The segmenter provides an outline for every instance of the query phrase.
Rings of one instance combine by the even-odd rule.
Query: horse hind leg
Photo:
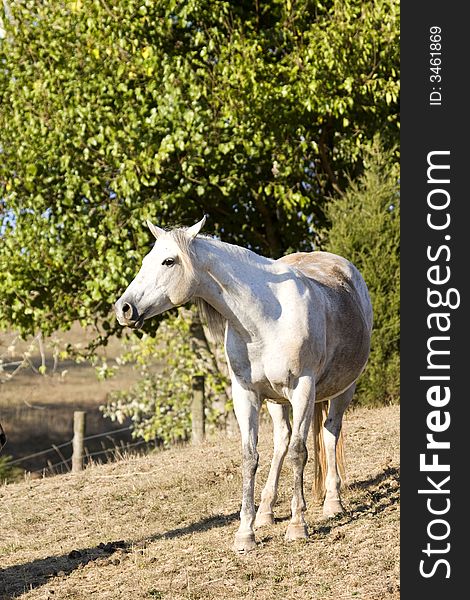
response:
[[[340,495],[341,479],[338,468],[337,451],[337,446],[342,426],[342,421],[345,410],[351,401],[355,390],[355,383],[340,395],[330,400],[329,412],[323,427],[323,431],[327,468],[326,478],[325,482],[326,492],[323,507],[323,516],[330,517],[343,512]]]
[[[289,406],[286,404],[282,405],[267,401],[267,407],[273,423],[273,455],[269,474],[264,488],[261,495],[261,501],[257,513],[255,523],[255,527],[259,528],[274,523],[274,518],[273,509],[277,499],[277,492],[280,473],[285,456],[287,452],[291,434],[291,428],[289,418]]]

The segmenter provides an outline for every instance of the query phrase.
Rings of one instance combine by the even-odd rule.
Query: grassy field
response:
[[[241,491],[239,438],[217,437],[198,447],[185,446],[101,466],[92,466],[76,476],[66,475],[40,480],[28,480],[0,488],[0,599],[20,598],[24,600],[71,599],[119,600],[156,598],[172,600],[225,599],[287,600],[302,599],[399,600],[399,411],[397,407],[348,411],[345,424],[348,485],[344,492],[345,514],[331,520],[321,520],[319,508],[310,499],[307,517],[310,533],[308,541],[288,543],[282,539],[288,523],[292,481],[289,466],[284,465],[275,524],[257,532],[258,548],[248,555],[235,555],[230,548],[237,526]],[[271,449],[270,425],[266,421],[261,428],[257,499],[268,472]],[[306,468],[306,487],[309,492],[313,472],[311,460]]]

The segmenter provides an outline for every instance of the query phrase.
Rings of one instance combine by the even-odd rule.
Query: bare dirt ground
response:
[[[345,423],[348,486],[344,492],[345,514],[323,521],[318,508],[311,499],[312,463],[307,464],[306,481],[310,538],[305,542],[285,543],[283,536],[288,523],[292,482],[288,464],[283,469],[275,524],[257,532],[258,548],[248,555],[235,555],[230,548],[237,526],[241,490],[239,438],[219,437],[196,447],[186,446],[101,466],[88,467],[83,473],[11,484],[0,488],[0,598],[29,600],[62,599],[206,599],[309,600],[324,599],[397,600],[399,596],[399,407],[350,410]],[[257,499],[267,475],[271,451],[270,425],[267,421],[261,428]]]

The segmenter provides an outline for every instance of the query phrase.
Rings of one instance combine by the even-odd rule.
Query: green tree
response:
[[[212,231],[226,241],[247,245],[266,255],[277,256],[288,251],[311,249],[315,232],[324,224],[327,199],[342,193],[349,178],[362,173],[364,154],[378,130],[388,147],[395,144],[398,132],[399,0],[364,2],[357,0],[272,0],[268,2],[215,2],[208,0],[73,0],[31,0],[4,4],[0,45],[0,214],[2,221],[0,252],[0,325],[12,326],[27,334],[41,329],[45,334],[79,319],[88,322],[98,319],[108,331],[115,321],[107,321],[111,306],[134,274],[152,239],[143,224],[148,217],[162,225],[191,224],[209,212]]]
[[[399,167],[391,152],[385,152],[377,142],[371,148],[366,158],[364,174],[351,184],[338,200],[329,204],[327,214],[332,224],[326,234],[325,249],[346,257],[358,267],[367,283],[372,300],[374,320],[370,358],[364,374],[360,377],[355,400],[362,404],[377,404],[395,402],[399,400],[400,278],[400,222]]]

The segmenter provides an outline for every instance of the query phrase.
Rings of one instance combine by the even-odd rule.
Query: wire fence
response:
[[[68,441],[25,456],[19,457],[9,461],[4,461],[2,465],[3,469],[16,467],[27,461],[31,461],[39,457],[45,457],[47,466],[37,469],[24,469],[30,473],[55,474],[59,472],[76,472],[81,470],[85,464],[95,461],[100,463],[103,456],[108,460],[121,458],[132,449],[139,447],[156,448],[159,444],[158,440],[147,441],[142,439],[132,443],[126,443],[121,439],[117,444],[114,438],[118,435],[134,430],[132,426],[125,427],[85,436],[86,422],[86,411],[74,411],[74,437]],[[192,431],[191,438],[193,443],[201,443],[205,436],[205,405],[204,378],[200,376],[194,376],[192,384],[193,395],[191,411]],[[85,444],[88,441],[96,442],[99,438],[106,438],[112,442],[112,446],[107,448],[101,440],[101,449],[90,452]],[[65,456],[62,450],[71,446],[73,452],[69,458]],[[49,453],[59,457],[60,461],[54,462],[48,457]]]
[[[5,466],[13,466],[25,461],[33,459],[46,454],[56,452],[61,449],[72,445],[73,441],[74,440],[70,440],[59,445],[53,445],[49,448],[39,451],[35,453],[24,456],[4,463]],[[109,434],[114,434],[121,433],[127,431],[131,431],[133,428],[131,426],[120,429],[112,430],[84,437],[84,441],[86,441],[102,437],[113,437]]]
[[[122,440],[116,441],[116,436],[123,433],[133,431],[133,426],[127,426],[119,429],[115,429],[83,437],[83,442],[92,441],[104,438],[112,442],[111,446],[106,447],[103,441],[101,443],[102,449],[90,452],[84,445],[84,461],[89,464],[93,462],[101,462],[103,457],[107,461],[122,458],[131,450],[144,447],[148,449],[158,447],[158,440],[147,441],[143,439],[130,443]],[[47,465],[39,469],[25,469],[29,472],[45,475],[50,474],[56,474],[71,471],[71,467],[73,455],[66,457],[62,451],[68,447],[73,448],[73,439],[57,445],[54,444],[50,447],[31,454],[3,462],[3,468],[18,467],[24,462],[33,460],[39,457],[47,457],[50,453],[52,458],[46,458]],[[54,455],[61,459],[56,462],[52,460]]]
[[[149,442],[145,440],[139,440],[138,442],[132,443],[125,443],[122,447],[116,446],[108,448],[95,452],[85,452],[88,463],[91,463],[95,457],[104,455],[108,458],[116,459],[120,458],[124,458],[125,453],[134,448],[144,445],[149,448],[156,446],[155,442]],[[72,457],[68,457],[55,463],[51,463],[41,469],[30,471],[33,473],[43,473],[44,470],[47,470],[54,474],[58,470],[65,466],[69,472],[72,469],[68,466],[72,461]]]

